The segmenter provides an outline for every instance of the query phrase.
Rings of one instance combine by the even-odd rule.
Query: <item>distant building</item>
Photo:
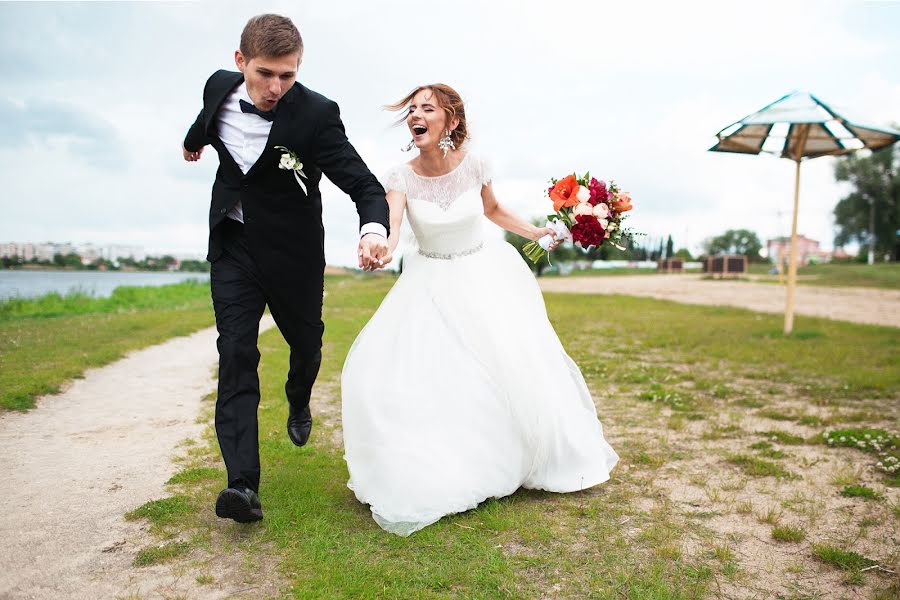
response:
[[[139,262],[146,260],[146,254],[142,246],[115,245],[110,245],[104,249],[104,258],[114,263],[118,263],[121,258],[129,258]]]
[[[89,243],[87,244],[82,244],[77,247],[76,252],[81,258],[82,265],[85,265],[95,263],[101,258],[101,249]]]
[[[19,257],[25,261],[29,261],[35,258],[36,254],[36,249],[35,244],[31,243],[4,242],[0,244],[0,258],[8,258]]]
[[[45,243],[41,244],[36,244],[36,256],[39,261],[46,261],[48,262],[53,261],[54,256],[56,252],[56,245],[51,243]]]
[[[91,264],[103,259],[116,263],[123,258],[130,258],[140,262],[146,260],[146,254],[142,246],[121,245],[99,246],[90,243],[75,245],[71,243],[56,243],[50,242],[37,244],[33,243],[0,242],[0,258],[10,258],[17,257],[26,262],[36,259],[40,261],[53,262],[55,255],[63,255],[76,254],[81,257],[82,264]]]
[[[830,262],[833,256],[832,252],[825,251],[820,248],[820,242],[799,234],[797,235],[797,259],[799,265],[807,265],[813,263],[826,262]],[[768,256],[771,262],[776,263],[782,262],[786,263],[789,259],[790,247],[790,237],[781,237],[767,240],[767,246]],[[839,250],[839,253],[843,254],[843,250]]]

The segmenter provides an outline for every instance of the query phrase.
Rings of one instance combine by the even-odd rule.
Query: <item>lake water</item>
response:
[[[97,297],[108,297],[115,288],[122,286],[157,286],[176,283],[192,279],[204,281],[209,281],[209,273],[169,272],[123,272],[24,270],[0,270],[0,301],[13,297],[28,298],[40,296],[53,292],[64,294],[75,291],[87,293]]]

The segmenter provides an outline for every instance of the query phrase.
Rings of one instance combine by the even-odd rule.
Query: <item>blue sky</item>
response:
[[[0,3],[0,47],[5,57],[0,98],[0,241],[59,241],[141,244],[151,251],[203,254],[209,193],[217,160],[208,152],[198,164],[183,163],[179,143],[198,110],[203,83],[212,70],[231,67],[241,28],[252,14],[275,11],[293,18],[307,45],[299,80],[339,102],[351,140],[376,174],[409,157],[398,150],[409,140],[405,129],[391,127],[395,116],[380,109],[420,83],[439,81],[455,86],[467,101],[473,150],[493,162],[497,197],[525,216],[545,214],[545,180],[577,169],[615,180],[635,198],[631,226],[652,236],[672,235],[676,245],[697,249],[704,238],[731,228],[750,228],[764,239],[789,232],[794,164],[774,157],[737,156],[706,152],[717,130],[794,89],[809,90],[846,116],[883,126],[900,119],[900,2],[708,2],[652,3],[520,2],[481,3],[465,0],[450,3],[384,2],[276,2]],[[834,181],[832,158],[804,163],[801,189],[800,232],[831,246],[833,206],[848,190]],[[333,264],[353,264],[357,221],[352,201],[328,184],[324,189],[327,260]]]

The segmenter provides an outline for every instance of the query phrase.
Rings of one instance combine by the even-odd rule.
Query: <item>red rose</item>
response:
[[[576,223],[571,229],[573,240],[586,250],[589,246],[599,246],[607,235],[597,218],[592,215],[576,215]]]
[[[599,203],[606,202],[609,196],[606,184],[604,181],[599,181],[592,177],[589,183],[589,188],[591,196],[589,201],[591,205],[596,205]]]

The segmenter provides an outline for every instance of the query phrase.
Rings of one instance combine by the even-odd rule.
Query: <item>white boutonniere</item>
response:
[[[300,186],[304,193],[308,196],[307,189],[301,178],[308,178],[303,171],[303,164],[299,159],[296,153],[288,148],[283,146],[275,146],[274,149],[283,151],[279,165],[280,169],[292,171],[296,181]]]

